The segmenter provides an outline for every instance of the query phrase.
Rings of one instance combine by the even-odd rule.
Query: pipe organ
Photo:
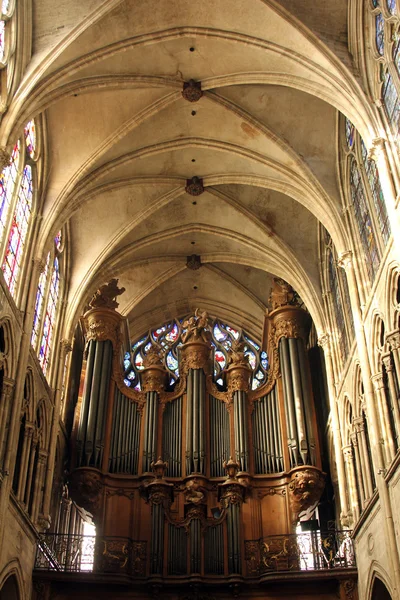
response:
[[[140,376],[140,390],[125,385],[122,366],[121,317],[116,310],[117,281],[113,280],[96,294],[83,320],[87,346],[83,393],[77,405],[71,443],[72,451],[69,486],[71,498],[93,516],[98,535],[142,541],[141,555],[146,555],[146,575],[159,582],[168,577],[215,576],[243,577],[251,572],[251,541],[267,536],[293,533],[300,518],[307,519],[313,514],[324,486],[306,347],[310,317],[297,301],[292,289],[280,280],[276,280],[271,297],[272,310],[267,313],[264,346],[269,358],[269,367],[265,383],[252,390],[254,373],[249,363],[244,339],[230,345],[227,364],[216,383],[213,371],[213,351],[208,314],[197,311],[182,323],[179,353],[179,375],[173,387],[162,359],[164,349],[155,341],[147,346]],[[116,541],[112,552],[119,553]]]

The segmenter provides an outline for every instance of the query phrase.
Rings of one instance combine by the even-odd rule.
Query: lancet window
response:
[[[11,86],[14,67],[15,32],[15,0],[2,0],[1,4],[0,27],[0,88],[1,100],[6,107],[7,97]]]
[[[36,351],[44,374],[46,375],[50,364],[51,352],[56,322],[57,308],[59,303],[60,289],[60,267],[64,246],[64,242],[61,230],[54,239],[52,250],[48,252],[44,268],[40,276],[36,297],[33,327],[31,337],[31,344]]]
[[[3,170],[0,176],[0,232],[2,269],[5,281],[13,297],[17,299],[18,292],[24,268],[24,261],[28,243],[35,198],[35,189],[37,181],[36,167],[37,159],[37,146],[35,124],[33,120],[26,125],[23,136],[14,146],[9,164]]]
[[[125,377],[125,384],[140,391],[139,373],[143,368],[143,362],[147,352],[153,344],[161,349],[164,356],[164,364],[169,373],[171,386],[179,378],[179,349],[182,344],[182,336],[183,330],[182,325],[186,318],[171,320],[157,328],[150,330],[132,345],[131,352],[127,352],[124,359]],[[228,365],[228,351],[234,342],[243,342],[245,346],[245,353],[254,372],[252,383],[252,389],[256,389],[266,381],[268,366],[268,358],[266,352],[262,351],[260,345],[241,329],[232,327],[218,319],[214,319],[211,329],[212,335],[212,345],[214,352],[214,376],[218,384],[223,385],[221,373]]]
[[[344,362],[348,355],[351,344],[354,338],[354,324],[351,309],[348,285],[344,270],[337,265],[337,255],[331,238],[328,232],[322,228],[322,258],[325,265],[325,274],[323,278],[323,287],[326,293],[326,301],[328,313],[331,317],[333,335],[337,339],[341,362]]]
[[[366,274],[372,283],[378,270],[383,253],[391,233],[385,201],[379,177],[378,169],[375,161],[369,157],[364,143],[352,124],[346,118],[345,123],[345,133],[346,143],[344,151],[346,156],[348,196],[352,209],[350,219],[350,229],[354,230],[353,222],[358,233],[358,239],[354,239],[354,243],[357,247],[360,239],[365,258]],[[363,269],[363,263],[359,268]]]
[[[372,0],[370,5],[371,15],[371,34],[367,45],[370,50],[375,68],[372,77],[373,82],[380,81],[374,92],[377,99],[381,99],[385,114],[395,139],[399,142],[400,114],[400,81],[399,77],[400,69],[400,37],[399,32],[400,20],[396,0]]]

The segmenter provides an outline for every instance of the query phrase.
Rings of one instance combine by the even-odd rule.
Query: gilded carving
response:
[[[182,334],[182,343],[185,344],[189,342],[197,342],[201,341],[206,344],[209,344],[211,340],[211,334],[209,329],[210,325],[209,324],[210,320],[206,311],[203,311],[200,315],[200,310],[197,308],[194,316],[189,317],[189,319],[184,322],[182,326],[186,331]]]
[[[112,278],[109,283],[103,285],[96,291],[91,300],[89,304],[91,308],[106,308],[115,310],[119,304],[115,299],[125,291],[125,288],[118,288],[118,279]]]
[[[355,600],[356,596],[356,582],[352,579],[346,579],[348,580],[344,580],[341,584],[345,594],[346,599],[351,600]]]
[[[251,372],[250,368],[242,367],[234,367],[228,369],[227,374],[227,385],[229,394],[233,395],[235,391],[246,391],[249,389],[250,383]]]
[[[207,492],[204,486],[201,485],[201,480],[195,476],[194,478],[187,481],[184,489],[185,503],[196,505],[203,504],[206,500],[206,494]]]
[[[291,286],[287,282],[280,278],[274,278],[270,295],[269,300],[272,310],[275,310],[283,306],[291,305],[292,306],[300,306],[298,296]]]
[[[190,342],[181,347],[182,357],[180,365],[182,373],[187,373],[189,369],[198,369],[202,368],[206,371],[208,371],[208,365],[210,353],[210,346],[202,341],[197,342]]]
[[[291,508],[293,516],[293,521],[297,521],[298,518],[315,507],[321,496],[325,483],[325,477],[323,473],[316,469],[307,468],[298,471],[293,475],[289,485],[289,496]]]
[[[103,484],[100,473],[91,469],[78,469],[72,473],[69,486],[71,497],[75,500],[77,504],[81,506],[95,517],[97,517],[100,509],[101,503]]]

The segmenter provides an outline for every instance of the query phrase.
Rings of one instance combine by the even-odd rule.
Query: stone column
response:
[[[386,371],[388,379],[389,391],[391,397],[391,401],[393,406],[393,416],[395,428],[396,439],[395,450],[400,447],[400,413],[396,387],[395,376],[396,376],[394,366],[392,362],[392,358],[390,354],[382,356],[382,361]]]
[[[27,483],[28,471],[28,467],[31,455],[33,451],[33,447],[32,442],[34,431],[34,423],[30,422],[26,422],[25,425],[24,437],[20,461],[20,466],[17,490],[17,497],[20,502],[24,503],[25,494],[25,490]]]
[[[330,336],[326,334],[318,337],[318,343],[323,349],[325,357],[325,362],[327,374],[327,380],[331,420],[331,426],[333,438],[333,442],[338,478],[338,483],[341,507],[341,518],[343,525],[348,525],[349,508],[346,491],[346,481],[345,466],[343,456],[341,449],[343,445],[341,435],[336,397],[332,360],[332,353]]]
[[[382,138],[377,138],[373,140],[373,145],[370,151],[370,157],[376,161],[379,173],[379,177],[384,197],[392,234],[394,245],[397,249],[398,254],[400,250],[400,224],[399,213],[396,209],[396,193],[393,182],[391,169],[389,163],[385,146],[385,140]]]
[[[382,446],[386,465],[390,464],[395,454],[395,450],[394,441],[390,429],[390,418],[384,386],[383,376],[382,372],[372,376],[371,379],[374,383],[375,389],[376,400],[378,408],[380,420],[380,428],[382,436]]]
[[[344,461],[346,466],[348,485],[351,507],[351,511],[353,516],[353,520],[354,524],[358,519],[360,514],[360,509],[358,501],[357,484],[354,466],[352,447],[351,444],[347,446],[343,447],[343,451]]]
[[[5,448],[5,445],[9,431],[10,423],[10,406],[12,394],[14,386],[14,381],[4,376],[3,381],[3,385],[0,400],[0,470],[3,464]]]

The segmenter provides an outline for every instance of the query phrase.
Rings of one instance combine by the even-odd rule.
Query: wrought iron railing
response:
[[[248,575],[258,576],[279,571],[301,572],[306,571],[316,571],[332,569],[347,569],[356,567],[355,556],[351,532],[347,531],[334,531],[324,532],[317,531],[297,534],[269,536],[258,540],[245,541],[245,557]]]
[[[144,577],[146,573],[146,541],[138,541],[120,537],[108,537],[84,535],[52,534],[42,534],[38,540],[35,564],[35,570],[67,572],[96,572],[132,575]]]

